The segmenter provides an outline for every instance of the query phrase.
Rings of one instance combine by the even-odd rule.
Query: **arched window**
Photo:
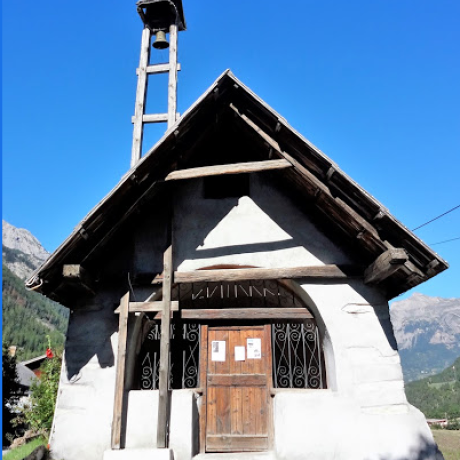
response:
[[[292,292],[283,281],[269,280],[253,280],[242,282],[196,283],[176,285],[173,290],[173,300],[179,301],[179,310],[173,313],[170,335],[170,372],[169,385],[171,389],[190,388],[200,387],[200,349],[202,325],[270,325],[271,333],[271,349],[272,385],[276,388],[322,389],[326,387],[325,368],[320,333],[314,317],[297,295]],[[146,316],[144,320],[142,345],[138,358],[138,370],[137,389],[158,389],[160,345],[160,320]]]

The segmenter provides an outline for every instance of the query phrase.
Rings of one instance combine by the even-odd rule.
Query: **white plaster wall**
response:
[[[360,280],[349,283],[313,283],[297,280],[293,284],[314,313],[323,334],[328,383],[328,390],[305,391],[289,390],[278,392],[273,401],[275,448],[276,458],[285,459],[416,460],[435,458],[431,435],[421,414],[408,405],[405,396],[400,363],[389,318],[388,304],[378,290],[364,286]],[[176,269],[185,271],[218,264],[248,265],[277,268],[286,267],[352,263],[350,257],[339,247],[327,239],[283,193],[269,186],[260,174],[251,176],[251,196],[237,199],[209,200],[202,199],[202,180],[186,181],[175,196],[175,212],[174,241]],[[100,294],[101,302],[96,309],[72,314],[66,348],[72,356],[72,365],[80,370],[74,375],[62,374],[52,441],[53,458],[71,460],[101,460],[105,449],[110,449],[110,441],[117,342],[117,317],[113,313],[113,302],[119,300],[120,295],[112,293]],[[132,391],[129,398],[127,444],[131,448],[154,448],[156,414],[154,393],[136,394]],[[196,410],[191,392],[185,391],[180,397],[173,393],[171,443],[177,445],[177,459],[184,460],[191,457],[197,424]],[[420,453],[423,448],[432,449],[424,458]]]
[[[249,265],[269,268],[320,265],[331,263],[344,264],[351,262],[347,255],[322,234],[311,222],[286,196],[267,184],[258,174],[251,176],[251,197],[229,198],[217,200],[211,199],[203,199],[203,180],[186,181],[175,197],[174,248],[175,263],[178,270],[185,271],[217,264],[226,264]]]
[[[115,371],[115,356],[113,351],[117,346],[117,335],[114,331],[117,327],[117,319],[112,310],[104,310],[102,305],[96,309],[89,309],[89,311],[73,312],[70,317],[66,345],[50,442],[52,459],[61,460],[75,460],[79,459],[98,460],[102,459],[103,453],[110,446],[114,393]]]
[[[172,390],[169,446],[174,452],[174,460],[187,460],[197,453],[198,433],[198,425],[196,399],[193,390]],[[129,392],[126,434],[126,450],[141,449],[155,449],[157,438],[158,400],[158,391],[133,390]]]
[[[377,290],[364,286],[359,280],[348,284],[310,284],[298,280],[305,293],[305,299],[317,317],[327,325],[328,341],[326,352],[326,364],[330,390],[312,391],[286,390],[277,392],[274,403],[275,445],[277,459],[290,460],[311,458],[329,460],[347,459],[366,460],[426,460],[439,458],[433,438],[424,417],[419,411],[408,404],[405,396],[402,372],[389,317],[388,306]],[[333,355],[333,369],[327,355]]]
[[[277,460],[304,460],[312,458],[316,460],[440,460],[437,449],[423,415],[416,409],[411,406],[393,407],[393,410],[368,412],[363,410],[353,399],[341,396],[336,392],[328,390],[304,391],[287,390],[277,394],[274,399],[275,433],[275,456]]]

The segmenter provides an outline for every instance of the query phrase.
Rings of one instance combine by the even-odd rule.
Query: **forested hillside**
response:
[[[62,306],[49,300],[40,294],[25,290],[24,282],[15,275],[3,264],[3,284],[2,288],[3,316],[3,341],[10,345],[17,345],[17,361],[25,360],[45,353],[47,346],[46,334],[50,336],[53,346],[63,347],[68,318],[68,310]]]
[[[460,417],[460,357],[453,364],[440,373],[423,379],[418,381],[411,382],[406,385],[406,394],[410,403],[418,408],[424,413],[427,418],[443,418],[447,417],[450,420]]]

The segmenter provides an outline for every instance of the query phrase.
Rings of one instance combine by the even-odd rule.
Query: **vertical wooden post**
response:
[[[135,111],[133,119],[134,126],[133,131],[133,139],[131,161],[131,168],[138,162],[141,157],[142,142],[143,136],[143,117],[145,109],[145,104],[148,84],[147,73],[147,67],[149,63],[150,55],[151,32],[149,28],[145,27],[142,34],[140,61],[138,71],[138,78],[136,94]]]
[[[172,219],[171,217],[169,232],[169,245],[164,254],[164,268],[163,291],[163,306],[161,326],[160,349],[159,386],[159,401],[158,410],[157,443],[157,448],[166,448],[168,445],[168,430],[170,405],[169,374],[170,327],[171,297],[173,270],[172,233]]]
[[[122,416],[125,385],[125,370],[126,360],[127,338],[128,315],[129,305],[129,291],[121,298],[120,305],[119,321],[118,344],[118,349],[116,375],[115,392],[112,427],[112,434],[111,445],[112,449],[120,449],[121,439],[121,426]]]
[[[178,29],[177,24],[170,24],[169,37],[170,41],[169,50],[169,70],[168,93],[168,120],[167,127],[170,128],[174,124],[176,120],[177,104],[177,37]]]

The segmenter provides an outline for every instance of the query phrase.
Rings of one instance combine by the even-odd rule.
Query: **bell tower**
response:
[[[182,4],[182,0],[138,0],[137,5],[137,10],[144,24],[144,28],[142,33],[140,59],[139,66],[136,73],[138,77],[134,115],[132,121],[134,127],[131,160],[131,168],[140,160],[142,153],[143,130],[145,123],[154,123],[167,122],[167,128],[171,127],[175,123],[177,116],[177,72],[181,69],[177,61],[177,33],[186,29]],[[145,114],[145,109],[149,75],[168,73],[168,96],[167,113]],[[151,42],[153,36],[156,37],[152,45],[154,50],[161,50],[169,47],[169,62],[150,65]],[[166,34],[170,34],[168,43]]]

